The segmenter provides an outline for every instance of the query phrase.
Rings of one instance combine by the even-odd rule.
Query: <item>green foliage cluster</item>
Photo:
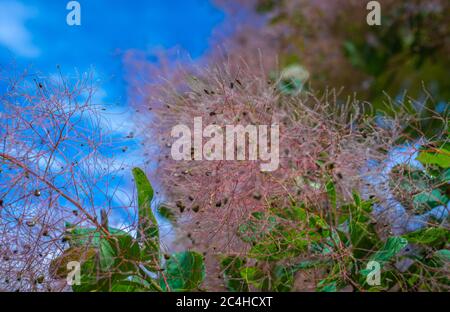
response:
[[[326,207],[310,207],[292,200],[288,207],[279,206],[276,200],[269,202],[267,211],[254,213],[237,228],[237,236],[250,247],[245,255],[222,255],[219,263],[228,291],[291,291],[295,289],[296,274],[301,271],[315,270],[322,278],[315,285],[317,291],[337,291],[351,287],[354,291],[421,290],[441,290],[449,288],[448,267],[450,259],[449,241],[450,233],[444,226],[435,225],[400,236],[389,235],[379,229],[372,213],[375,200],[362,200],[358,194],[353,193],[353,201],[343,203],[331,178],[324,186],[327,197]],[[160,248],[158,224],[151,208],[153,189],[143,171],[135,167],[133,173],[137,189],[139,219],[136,238],[124,231],[109,227],[106,214],[102,214],[102,228],[86,228],[67,223],[65,238],[70,246],[62,255],[52,261],[52,274],[65,279],[68,273],[67,263],[77,260],[81,265],[81,284],[72,286],[73,291],[182,291],[198,290],[205,277],[205,268],[203,256],[197,252],[187,251],[163,256]],[[419,192],[413,198],[414,204],[434,207],[438,204],[448,204],[449,164],[450,155],[447,142],[441,141],[422,147],[417,159],[427,167],[422,174],[437,181],[437,187],[429,193]],[[370,281],[374,260],[381,268],[381,285],[375,285]]]
[[[450,285],[447,276],[442,272],[450,261],[447,243],[450,236],[449,230],[439,227],[432,227],[400,236],[391,236],[383,237],[376,231],[376,222],[371,214],[374,201],[364,201],[355,193],[353,202],[341,205],[337,214],[335,208],[322,216],[301,204],[294,203],[288,207],[271,207],[267,213],[255,213],[239,227],[238,234],[244,242],[251,244],[249,252],[244,256],[225,255],[221,261],[222,270],[229,290],[234,291],[258,290],[263,291],[292,291],[297,271],[314,269],[326,276],[316,284],[317,291],[336,291],[349,287],[357,291],[382,291],[398,288],[402,290],[433,289],[441,289]],[[372,269],[367,265],[376,260],[381,269],[381,285],[373,285],[367,280]],[[336,193],[333,183],[329,182],[327,188],[329,202],[332,206],[336,206]],[[409,261],[406,268],[401,266],[404,261]]]
[[[425,170],[408,166],[399,166],[395,168],[391,174],[390,186],[397,199],[408,209],[414,214],[419,215],[429,211],[438,206],[447,205],[450,199],[450,143],[443,141],[439,142],[435,142],[422,146],[418,154],[417,160],[424,165]]]
[[[152,211],[151,204],[153,197],[153,188],[142,170],[136,167],[133,172],[138,194],[138,210],[139,220],[136,238],[121,230],[108,227],[105,214],[103,213],[102,228],[85,228],[66,223],[66,236],[69,246],[60,257],[53,260],[51,267],[52,273],[61,278],[66,278],[68,273],[67,264],[72,261],[80,262],[80,283],[71,285],[74,292],[101,291],[137,292],[142,291],[188,291],[198,289],[205,276],[205,268],[202,254],[191,251],[186,251],[164,256],[164,262],[160,248],[158,223]]]

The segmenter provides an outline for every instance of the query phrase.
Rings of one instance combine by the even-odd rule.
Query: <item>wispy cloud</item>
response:
[[[26,22],[37,15],[37,10],[32,7],[26,6],[19,2],[15,1],[0,1],[0,45],[4,46],[18,56],[32,58],[39,56],[40,52],[39,48],[32,43],[32,35],[30,31],[26,26]]]

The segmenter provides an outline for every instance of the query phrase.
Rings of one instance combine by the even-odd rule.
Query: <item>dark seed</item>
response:
[[[40,190],[35,190],[34,193],[35,196],[37,197],[41,196],[41,194]]]
[[[217,201],[215,205],[217,206],[215,207],[221,207],[222,204],[221,201]]]
[[[254,193],[253,194],[253,198],[257,200],[260,200],[262,197],[260,193],[256,192]]]
[[[198,212],[200,208],[199,205],[197,205],[193,207],[192,209],[196,214]]]
[[[181,201],[177,201],[176,204],[176,205],[179,209],[181,214],[182,213],[183,213],[186,207],[185,206]]]
[[[42,275],[40,276],[36,279],[36,281],[38,284],[42,284],[44,281],[44,276]]]

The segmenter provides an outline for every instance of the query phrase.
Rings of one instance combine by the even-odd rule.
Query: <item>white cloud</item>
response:
[[[40,55],[40,51],[38,47],[33,44],[31,32],[26,27],[26,22],[37,15],[36,9],[31,7],[26,6],[19,2],[15,1],[7,1],[0,1],[0,45],[3,45],[14,53],[19,56],[32,58]]]

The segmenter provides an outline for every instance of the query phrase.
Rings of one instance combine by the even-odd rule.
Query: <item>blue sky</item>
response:
[[[169,48],[177,46],[187,51],[194,58],[199,57],[207,49],[212,29],[222,21],[224,15],[207,0],[135,0],[131,1],[121,0],[80,0],[81,10],[81,26],[67,26],[66,15],[70,12],[65,8],[69,1],[63,0],[0,0],[0,63],[7,63],[13,60],[22,66],[30,66],[42,72],[54,72],[58,63],[64,72],[70,72],[76,68],[80,71],[88,70],[92,66],[103,82],[110,99],[119,97],[123,100],[125,87],[122,75],[121,53],[129,49],[150,50],[157,47]]]
[[[100,82],[97,98],[105,107],[111,107],[113,112],[105,116],[105,120],[111,124],[110,129],[116,137],[123,137],[130,132],[130,113],[127,109],[126,86],[122,61],[122,54],[130,49],[149,51],[156,48],[170,48],[177,47],[189,53],[194,60],[202,55],[209,48],[209,42],[213,29],[223,21],[225,15],[207,0],[174,0],[170,1],[160,0],[79,0],[81,7],[81,26],[69,26],[66,22],[68,0],[0,0],[0,65],[16,64],[17,68],[30,68],[44,75],[51,75],[57,72],[58,64],[63,74],[70,75],[76,72],[80,73],[93,71]],[[129,147],[127,154],[117,160],[131,166],[144,162],[137,139]],[[134,188],[130,174],[125,173],[121,180],[121,190],[128,195],[132,194]],[[125,222],[120,213],[113,217],[117,223]],[[113,157],[112,153],[106,153],[104,157]]]

